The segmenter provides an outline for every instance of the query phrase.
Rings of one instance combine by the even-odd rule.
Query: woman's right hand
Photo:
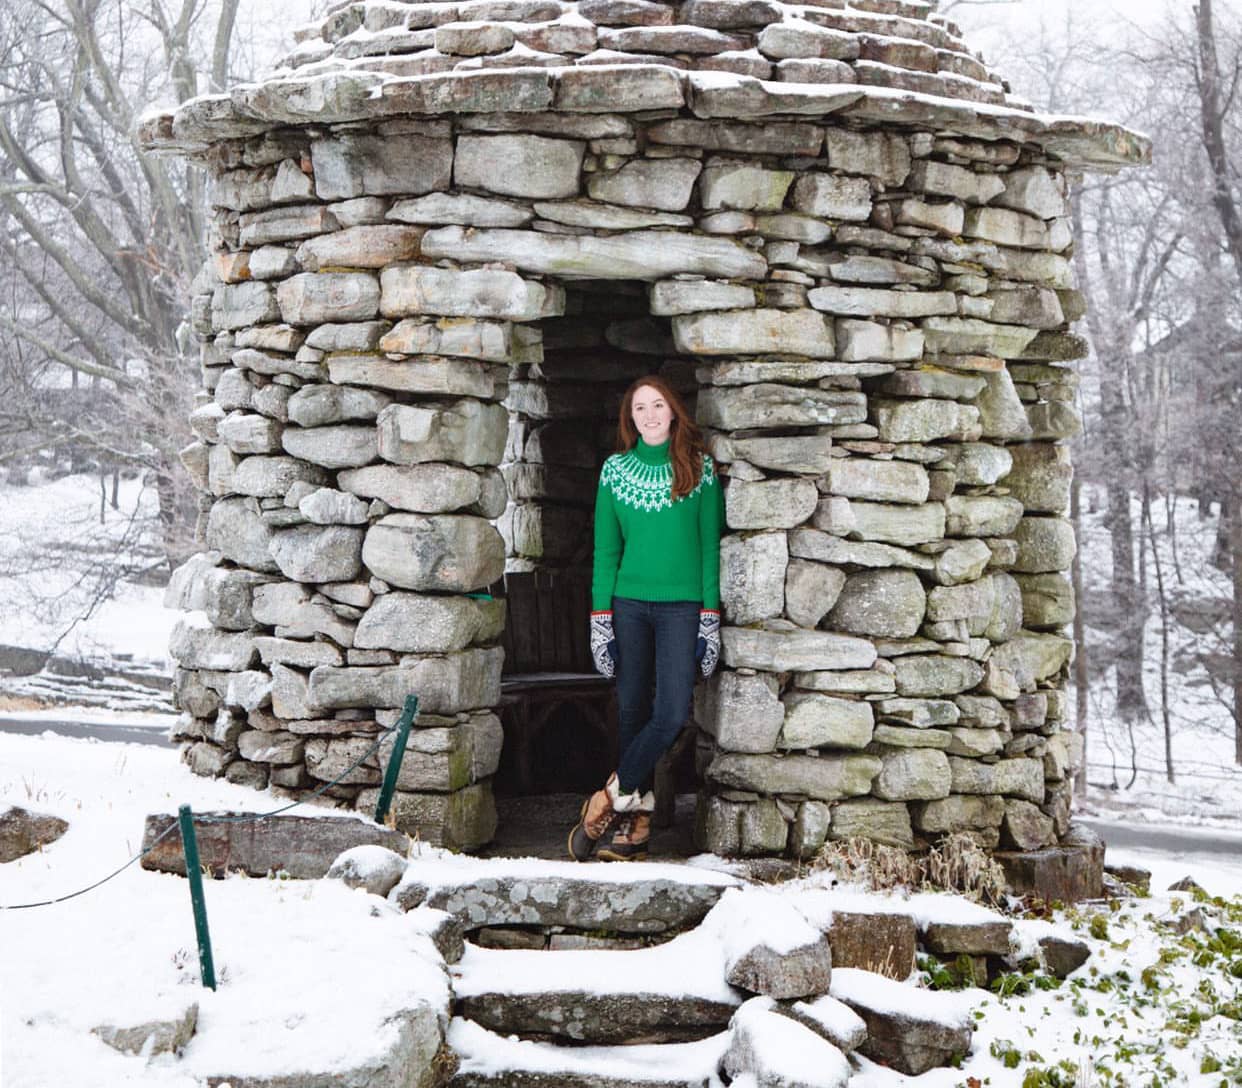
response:
[[[590,623],[590,648],[596,670],[605,677],[614,678],[616,671],[616,645],[613,624],[613,613],[609,611],[591,612]]]

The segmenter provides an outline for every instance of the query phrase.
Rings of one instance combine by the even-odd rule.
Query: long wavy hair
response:
[[[694,490],[702,476],[705,445],[702,434],[687,410],[681,398],[662,376],[649,375],[635,380],[625,392],[620,406],[617,433],[618,437],[617,452],[627,452],[637,444],[639,436],[632,417],[632,405],[635,394],[641,387],[649,387],[661,395],[672,410],[669,451],[673,475],[671,494],[672,499],[682,498]]]

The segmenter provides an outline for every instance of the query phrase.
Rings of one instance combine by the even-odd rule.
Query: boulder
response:
[[[428,231],[422,241],[423,256],[461,261],[505,261],[530,272],[600,279],[660,280],[681,272],[725,279],[762,279],[766,271],[766,260],[733,239],[709,237],[678,232],[634,230],[611,236],[555,235],[532,231],[447,226]]]
[[[727,890],[703,924],[708,930],[723,930],[726,978],[730,984],[744,990],[778,999],[800,998],[827,993],[832,963],[829,943],[785,898],[762,889]]]
[[[488,843],[495,834],[497,819],[495,803],[490,783],[483,782],[447,793],[417,793],[399,790],[394,793],[390,811],[396,829],[422,842],[456,851],[472,851]],[[358,793],[354,806],[363,812],[374,812],[378,800],[379,789],[365,788]]]
[[[884,912],[865,913],[833,908],[827,935],[831,945],[834,968],[857,968],[899,980],[907,978],[914,969],[918,933],[914,919],[908,914]]]
[[[1090,959],[1091,949],[1085,942],[1072,938],[1049,934],[1039,938],[1040,956],[1047,972],[1056,978],[1065,979]]]
[[[10,805],[0,811],[0,863],[7,863],[32,853],[56,841],[69,829],[69,822],[50,814],[35,812],[19,806]]]
[[[704,874],[707,879],[690,879],[673,867],[652,867],[642,882],[583,877],[575,862],[547,862],[538,874],[520,862],[499,858],[485,863],[486,873],[424,859],[410,868],[388,898],[403,911],[423,907],[437,908],[463,920],[470,931],[487,926],[557,926],[631,934],[677,932],[698,924],[735,880],[721,874]]]
[[[823,995],[811,1001],[800,1001],[782,1009],[783,1014],[791,1017],[810,1029],[847,1054],[856,1050],[866,1041],[867,1031],[865,1022],[847,1006],[828,995]]]
[[[772,1088],[845,1088],[851,1078],[851,1066],[841,1050],[806,1025],[781,1013],[770,999],[755,998],[741,1006],[730,1022],[729,1043],[721,1064],[734,1083],[762,1085]]]
[[[1013,567],[1014,571],[1024,573],[1037,573],[1069,570],[1076,551],[1073,527],[1068,520],[1055,517],[1022,517],[1013,532],[1018,548],[1018,557]]]
[[[725,622],[743,625],[780,615],[785,606],[785,574],[789,556],[784,533],[757,533],[748,538],[730,534],[720,542],[720,598]]]
[[[275,291],[282,319],[290,325],[317,325],[329,322],[364,321],[376,317],[380,301],[380,286],[374,274],[367,272],[306,272],[282,281]]]
[[[91,1032],[112,1048],[124,1054],[141,1055],[148,1058],[162,1054],[178,1055],[190,1041],[197,1029],[198,1002],[188,999],[169,1002],[178,1008],[173,1014],[135,1025],[124,1026],[111,1022],[94,1027]]]
[[[983,667],[969,658],[952,657],[939,654],[907,654],[894,659],[897,693],[904,696],[935,697],[967,691],[981,682],[985,676]]]
[[[339,881],[351,888],[364,888],[373,895],[388,895],[405,874],[406,868],[410,863],[406,857],[384,846],[352,846],[334,861],[327,874],[329,881]]]
[[[831,995],[852,1008],[867,1023],[868,1039],[859,1051],[876,1062],[881,1062],[906,1075],[917,1076],[938,1066],[947,1065],[969,1052],[974,1028],[966,1003],[954,994],[939,994],[935,1003],[928,1003],[923,992],[857,969],[844,968],[834,971]]]

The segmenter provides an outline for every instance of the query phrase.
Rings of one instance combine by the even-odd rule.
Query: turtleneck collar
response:
[[[659,465],[668,463],[670,459],[670,449],[671,437],[659,445],[650,445],[640,436],[634,449],[635,453],[639,460],[646,464]]]

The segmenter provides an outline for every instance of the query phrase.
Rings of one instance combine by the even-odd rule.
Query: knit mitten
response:
[[[703,677],[710,677],[715,670],[718,662],[720,650],[720,613],[716,610],[701,610],[696,647],[696,657]]]
[[[614,678],[616,671],[616,645],[613,624],[613,615],[611,611],[591,612],[590,625],[590,648],[596,670],[605,677]]]

